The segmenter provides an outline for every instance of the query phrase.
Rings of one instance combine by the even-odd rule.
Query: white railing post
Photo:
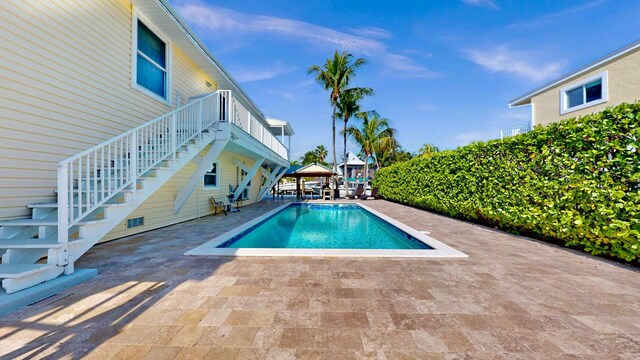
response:
[[[202,138],[203,125],[203,101],[201,100],[199,100],[198,105],[198,137],[201,138]]]
[[[69,206],[69,182],[68,178],[69,164],[65,163],[66,164],[59,165],[57,171],[57,183],[58,191],[57,195],[58,201],[58,243],[64,244],[68,243]]]
[[[247,131],[250,136],[251,134],[251,114],[252,113],[248,112],[247,121],[248,125],[247,126]]]
[[[172,159],[172,171],[175,167],[175,165],[177,154],[177,125],[176,112],[174,112],[171,117],[170,134],[171,139]]]
[[[132,185],[132,199],[134,200],[136,199],[137,185],[137,179],[138,173],[137,175],[138,163],[138,131],[136,131],[131,134],[130,143],[130,170]]]

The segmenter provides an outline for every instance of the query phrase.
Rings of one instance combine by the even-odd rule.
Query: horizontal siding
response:
[[[200,182],[179,213],[174,215],[173,206],[174,200],[195,170],[196,165],[191,162],[155,193],[127,218],[145,217],[143,226],[127,230],[125,221],[118,225],[102,241],[106,241],[168,225],[212,214],[213,210],[210,199],[211,196],[228,196],[230,184],[235,189],[238,184],[237,176],[238,172],[237,167],[234,163],[234,159],[244,161],[247,166],[253,166],[255,160],[224,150],[218,158],[221,174],[219,190],[204,190]],[[255,202],[259,189],[257,184],[261,183],[262,176],[259,171],[253,178],[249,201],[243,202],[243,206]]]
[[[146,95],[131,87],[132,4],[125,0],[99,1],[26,1],[9,0],[0,2],[0,129],[0,219],[30,216],[29,203],[55,201],[56,163],[171,110],[169,106]],[[206,87],[206,82],[216,84],[215,80],[210,78],[177,48],[172,48],[172,100],[180,94],[183,104],[188,97],[214,91],[216,87]]]

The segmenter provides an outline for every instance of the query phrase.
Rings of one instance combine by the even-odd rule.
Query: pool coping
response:
[[[359,202],[323,202],[317,204],[350,204],[357,205],[422,242],[433,248],[428,250],[422,249],[325,249],[283,248],[216,248],[221,244],[280,211],[292,204],[304,204],[304,202],[291,202],[280,206],[240,226],[222,234],[195,248],[183,253],[188,256],[223,256],[228,257],[251,256],[291,256],[314,257],[400,257],[423,258],[467,258],[467,255],[413,228],[375,210]]]

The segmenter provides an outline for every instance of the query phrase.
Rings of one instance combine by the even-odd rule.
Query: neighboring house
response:
[[[347,165],[347,175],[348,181],[352,182],[357,181],[364,181],[363,179],[365,166],[365,162],[359,158],[357,155],[350,151],[347,154],[346,167]],[[338,164],[338,176],[343,177],[344,166],[345,162],[343,158],[343,161]]]
[[[56,277],[63,272],[74,274],[73,263],[94,244],[192,219],[213,213],[210,197],[243,197],[246,204],[260,200],[285,172],[289,165],[288,148],[283,143],[294,133],[286,121],[266,118],[166,0],[56,1],[16,1],[0,2],[0,82],[0,221],[0,276],[4,289],[10,293]],[[47,256],[47,263],[34,263]]]
[[[640,40],[639,40],[568,74],[510,101],[509,107],[531,106],[532,126],[549,124],[563,119],[580,116],[601,111],[608,107],[625,102],[635,102],[640,100]]]

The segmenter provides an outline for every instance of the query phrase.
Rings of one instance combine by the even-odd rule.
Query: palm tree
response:
[[[307,70],[308,74],[316,74],[315,78],[325,89],[330,91],[330,102],[332,106],[332,139],[333,161],[333,171],[337,173],[336,142],[336,114],[338,101],[343,90],[347,88],[351,79],[356,75],[355,70],[362,65],[366,63],[366,60],[361,58],[356,59],[352,62],[353,55],[345,51],[339,53],[336,49],[333,58],[327,59],[326,63],[322,66],[314,65]]]
[[[316,156],[320,163],[324,163],[326,158],[328,155],[328,150],[322,145],[318,145],[314,151],[316,155]]]
[[[396,130],[390,127],[388,119],[382,118],[375,112],[360,112],[356,114],[356,118],[362,120],[362,124],[360,128],[353,126],[347,128],[346,132],[361,146],[361,150],[365,157],[365,181],[368,176],[368,171],[369,159],[374,152],[379,152],[385,149],[391,149],[397,147],[398,143],[394,137]]]
[[[360,102],[364,96],[368,96],[373,95],[373,89],[356,87],[345,90],[342,92],[337,105],[338,112],[335,116],[342,118],[344,122],[343,132],[343,137],[344,141],[343,146],[343,176],[345,183],[345,189],[348,189],[347,160],[347,125],[350,118],[360,111]]]
[[[436,146],[431,144],[425,143],[418,151],[418,155],[421,156],[427,156],[431,155],[440,151],[440,149]]]

